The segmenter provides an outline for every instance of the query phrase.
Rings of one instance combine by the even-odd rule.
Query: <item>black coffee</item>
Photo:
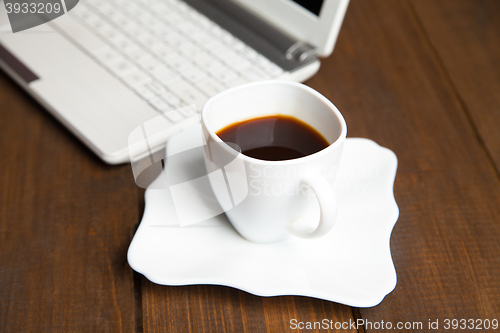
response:
[[[317,152],[329,146],[328,142],[319,132],[309,125],[294,117],[282,115],[276,115],[264,117],[256,118],[232,124],[222,129],[216,133],[224,142],[235,143],[240,147],[243,154],[257,159],[275,161],[294,159],[306,156]]]

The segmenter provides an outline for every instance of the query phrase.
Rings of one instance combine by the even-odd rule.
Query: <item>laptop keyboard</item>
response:
[[[174,110],[187,104],[195,104],[198,111],[209,97],[225,89],[247,82],[280,77],[283,73],[282,69],[198,12],[180,0],[146,0],[140,1],[118,0],[110,1],[88,0],[81,1],[73,11],[73,17],[90,32],[105,42],[106,46],[93,50],[91,55],[103,66],[158,111],[165,114],[171,122],[177,123],[196,114],[192,108],[184,108],[182,112]]]

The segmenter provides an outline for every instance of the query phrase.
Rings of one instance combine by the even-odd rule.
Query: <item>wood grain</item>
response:
[[[374,308],[359,309],[306,297],[258,297],[229,287],[213,286],[170,287],[155,285],[132,271],[126,262],[126,252],[144,208],[143,192],[133,182],[130,166],[107,166],[101,162],[9,79],[0,72],[0,331],[5,332],[143,332],[289,332],[290,318],[305,321],[333,320],[342,322],[360,318],[372,322],[423,322],[423,328],[402,331],[427,331],[428,320],[461,319],[498,319],[500,307],[500,180],[498,175],[500,156],[500,70],[499,3],[494,0],[352,0],[333,56],[323,60],[321,71],[307,83],[333,101],[345,116],[350,137],[367,137],[394,151],[399,160],[394,194],[400,208],[400,216],[391,238],[391,249],[398,276],[397,288]],[[358,332],[384,331],[365,325]]]
[[[372,322],[383,320],[387,322],[421,321],[427,325],[428,319],[497,318],[500,311],[500,247],[500,182],[485,146],[479,141],[474,126],[438,60],[412,9],[406,1],[352,1],[347,14],[340,39],[334,54],[324,65],[319,74],[310,81],[310,85],[323,93],[335,103],[346,117],[349,135],[367,137],[395,151],[399,160],[398,172],[395,184],[395,196],[400,208],[400,217],[391,236],[391,249],[398,276],[397,288],[378,306],[360,310],[361,317]],[[476,91],[477,99],[489,93]],[[378,331],[365,327],[367,332]],[[461,37],[455,36],[457,44]]]
[[[126,252],[139,217],[138,191],[133,181],[129,166],[111,167],[101,162],[8,78],[0,73],[0,230],[0,332],[130,332],[136,329],[133,273],[126,263]]]
[[[439,1],[426,0],[410,2],[431,45],[449,80],[450,84],[463,108],[470,117],[479,139],[487,148],[500,174],[500,27],[500,2],[495,0],[480,0],[476,1],[458,0],[449,0]]]
[[[353,320],[352,310],[347,306],[331,302],[305,297],[282,296],[278,297],[259,297],[229,287],[215,286],[193,286],[171,287],[156,285],[143,278],[142,283],[144,332],[284,332],[290,330],[290,320],[295,319],[299,322],[320,321],[326,318],[330,320],[343,322]],[[309,332],[335,332],[335,330],[322,330],[316,329]],[[345,332],[358,332],[355,330],[346,330]]]

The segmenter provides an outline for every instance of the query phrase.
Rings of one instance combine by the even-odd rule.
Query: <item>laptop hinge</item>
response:
[[[233,1],[225,0],[183,0],[189,5],[215,22],[245,43],[272,61],[285,70],[291,72],[309,64],[317,60],[316,49],[308,44],[297,40],[270,24]]]

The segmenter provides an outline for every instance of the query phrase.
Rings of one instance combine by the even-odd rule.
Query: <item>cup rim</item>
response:
[[[347,132],[347,126],[344,117],[333,103],[321,94],[312,88],[304,84],[296,82],[283,80],[264,80],[260,81],[247,83],[228,89],[213,96],[204,104],[201,113],[201,121],[203,125],[207,130],[209,136],[216,142],[220,142],[224,143],[224,141],[218,137],[210,125],[207,118],[207,111],[214,101],[234,92],[248,87],[264,85],[286,85],[295,87],[303,90],[319,99],[327,105],[333,112],[338,119],[341,127],[341,131],[337,139],[327,147],[315,153],[302,157],[293,159],[277,161],[272,161],[253,158],[240,152],[238,157],[242,158],[243,160],[254,164],[258,164],[278,166],[288,165],[305,162],[320,157],[329,153],[341,145],[345,140]],[[235,150],[226,144],[228,149]]]

